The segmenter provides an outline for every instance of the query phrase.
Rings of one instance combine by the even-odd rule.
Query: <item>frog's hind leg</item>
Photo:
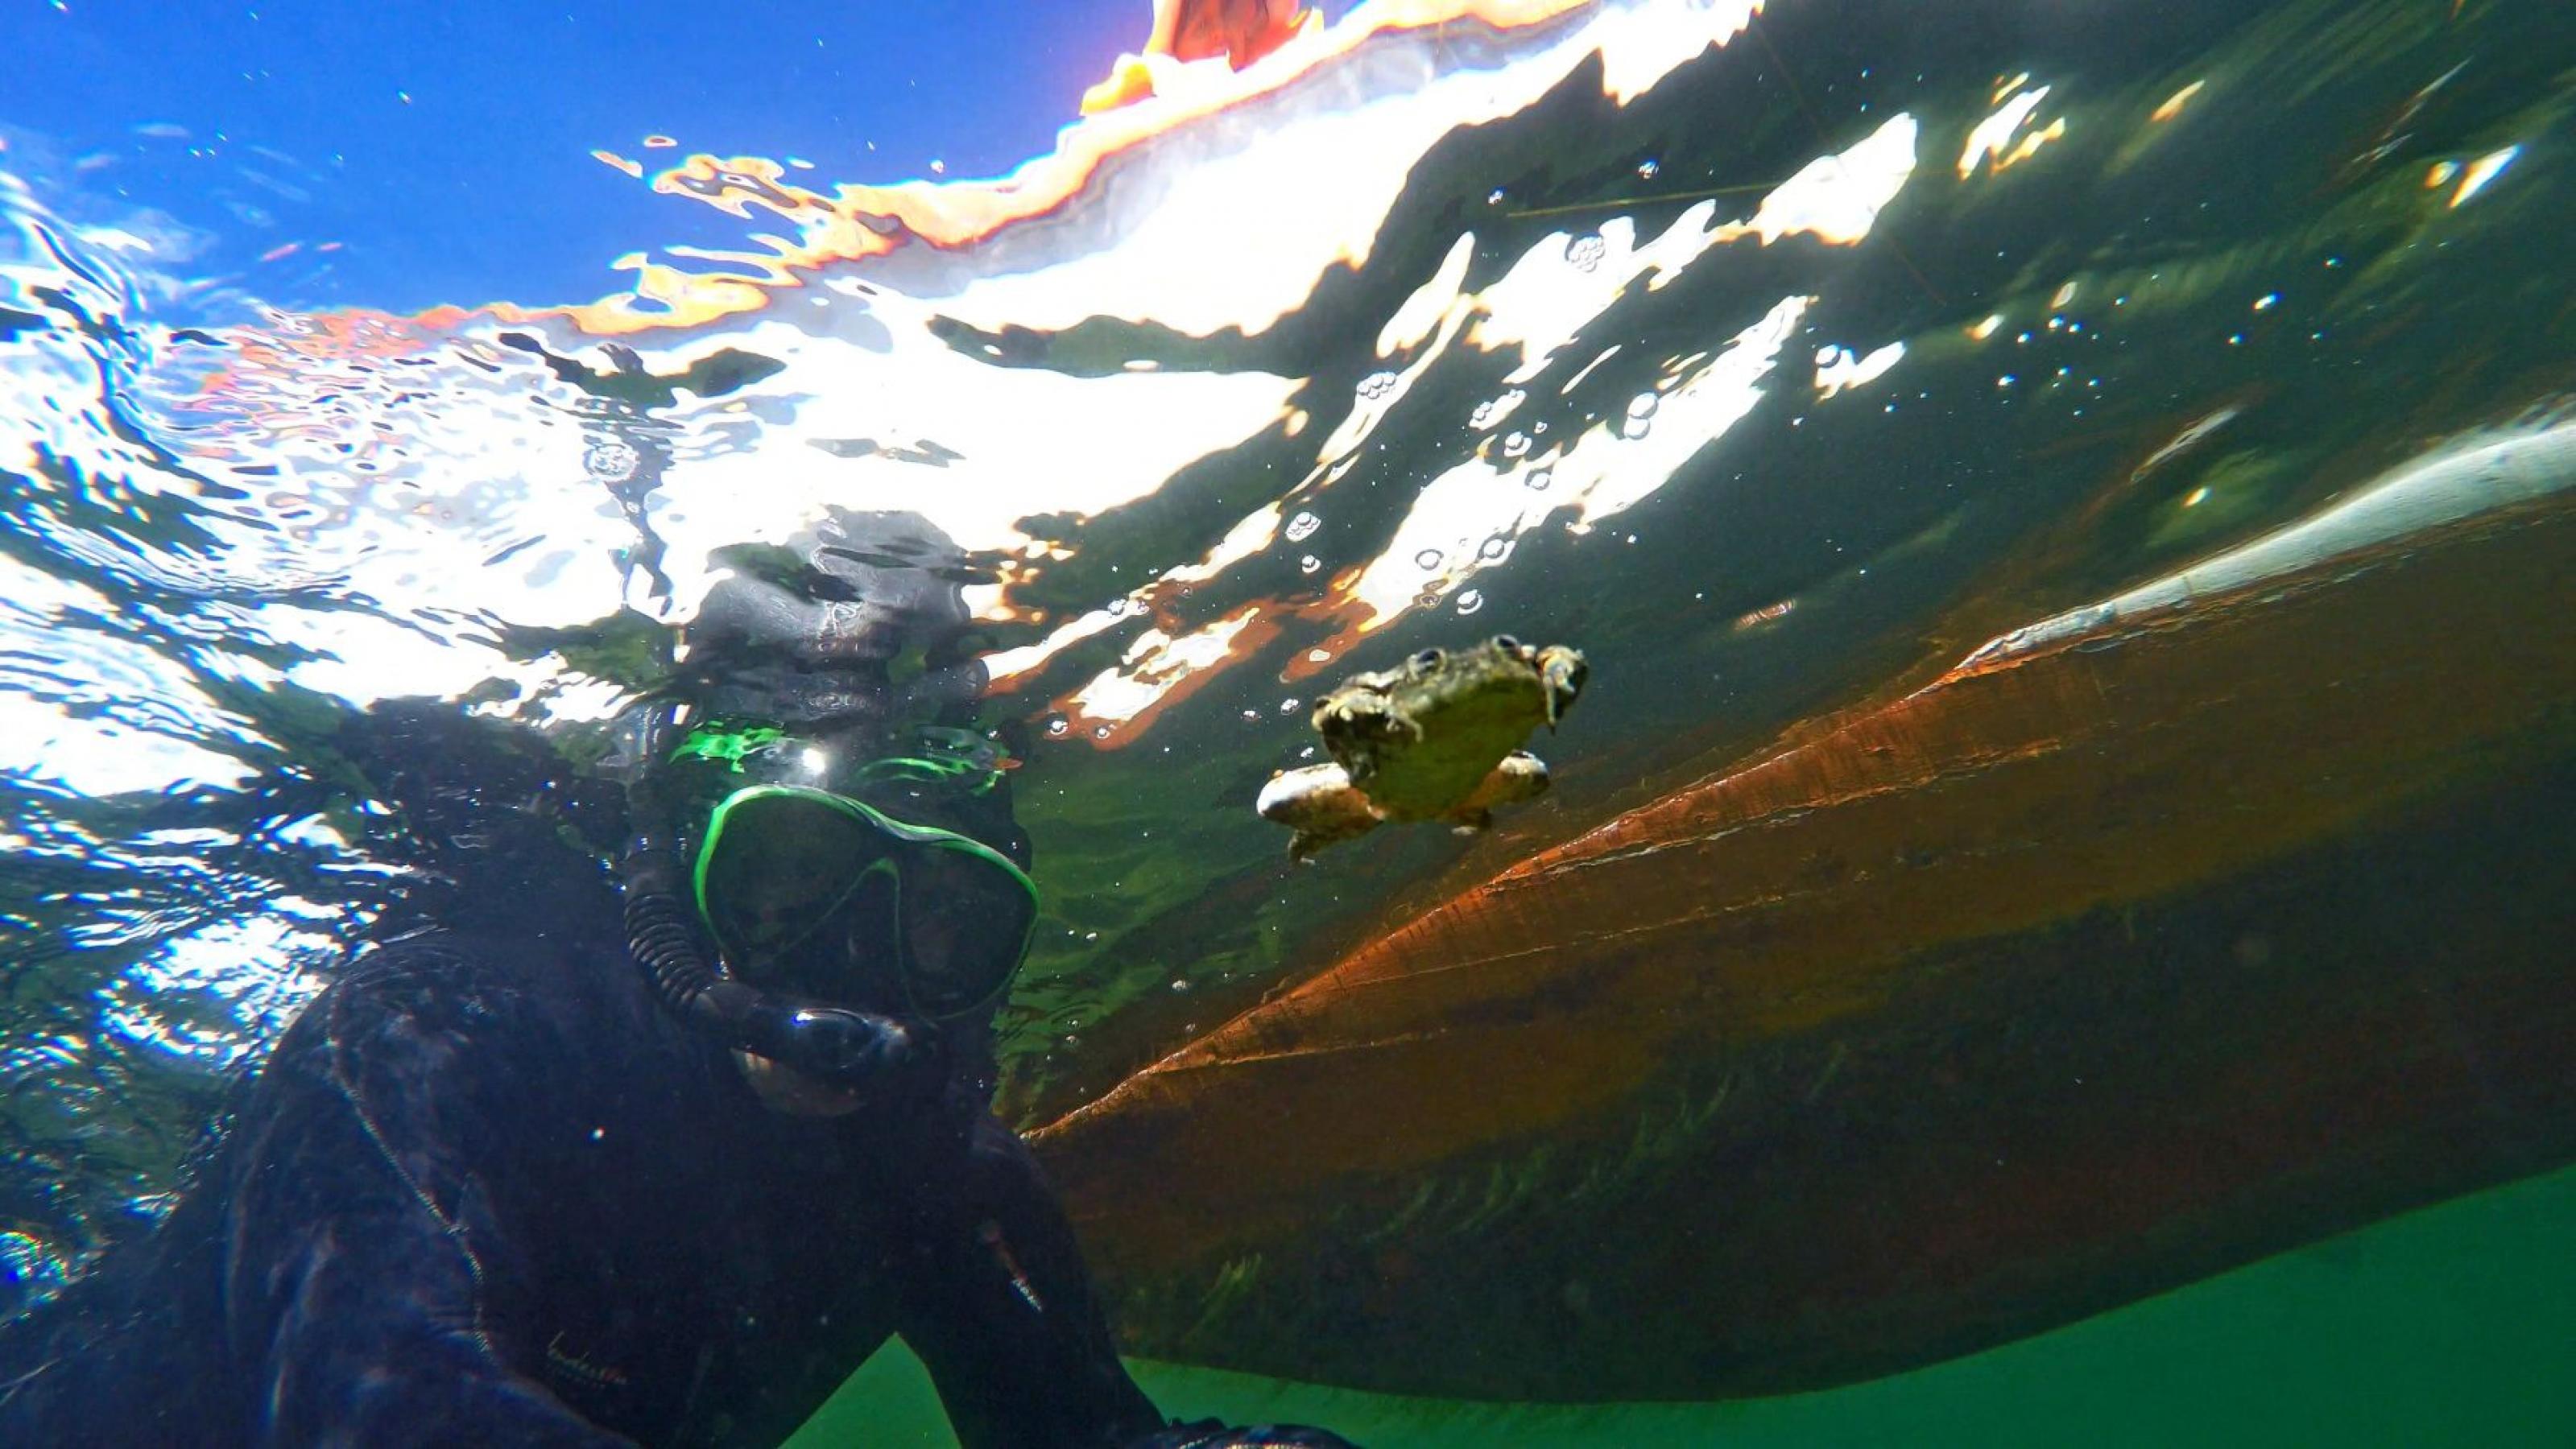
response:
[[[1545,763],[1527,752],[1515,750],[1505,756],[1451,813],[1452,818],[1468,815],[1488,816],[1492,807],[1522,803],[1545,793],[1551,783]]]

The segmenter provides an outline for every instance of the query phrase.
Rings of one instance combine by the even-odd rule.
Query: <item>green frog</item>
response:
[[[1265,786],[1255,806],[1263,817],[1292,827],[1291,856],[1299,860],[1389,821],[1443,820],[1466,832],[1488,827],[1494,807],[1531,799],[1548,788],[1547,766],[1518,746],[1542,723],[1552,730],[1580,694],[1588,672],[1583,654],[1567,645],[1532,646],[1502,634],[1463,650],[1422,649],[1394,669],[1359,673],[1319,699],[1310,719],[1333,761],[1281,773]]]

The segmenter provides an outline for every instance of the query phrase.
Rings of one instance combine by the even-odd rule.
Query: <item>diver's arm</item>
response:
[[[929,1370],[964,1449],[1111,1449],[1160,1430],[1165,1422],[1127,1374],[1116,1352],[1068,1222],[1038,1166],[1015,1134],[985,1113],[962,1154],[935,1168],[918,1209],[903,1294],[903,1336]]]
[[[442,993],[428,975],[392,969],[341,982],[316,999],[266,1064],[237,1128],[225,1275],[226,1324],[237,1365],[255,1377],[254,1443],[389,1446],[478,1443],[603,1449],[631,1442],[595,1427],[505,1361],[489,1304],[496,1235],[471,1173],[459,1165],[459,1142],[493,1127],[469,1106],[458,1068],[467,1047],[458,1030],[473,1004]]]
[[[1031,1154],[1017,1136],[986,1113],[976,1122],[962,1165],[934,1176],[922,1206],[904,1290],[904,1337],[931,1373],[963,1449],[1352,1449],[1350,1442],[1327,1431],[1300,1426],[1230,1427],[1214,1420],[1170,1425],[1124,1370],[1062,1208]]]

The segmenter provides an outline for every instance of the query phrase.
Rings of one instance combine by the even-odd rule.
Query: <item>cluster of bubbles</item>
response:
[[[620,483],[632,478],[641,464],[641,456],[633,446],[622,441],[610,440],[594,444],[584,453],[583,466],[589,474],[605,483]]]
[[[1478,404],[1470,416],[1470,427],[1482,431],[1517,407],[1527,395],[1516,388],[1497,398]]]
[[[1659,396],[1650,391],[1639,394],[1629,402],[1620,429],[1621,437],[1633,440],[1643,438],[1650,431],[1651,421],[1659,405]]]

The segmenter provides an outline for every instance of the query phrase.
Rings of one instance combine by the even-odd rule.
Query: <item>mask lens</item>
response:
[[[1036,902],[1018,874],[979,853],[951,846],[919,847],[904,863],[900,916],[906,951],[907,986],[916,1009],[934,1017],[958,1014],[982,1004],[1004,986],[1024,955],[1034,923]]]
[[[961,1014],[984,1004],[1005,986],[1026,952],[1038,910],[1033,886],[1014,866],[952,833],[905,825],[845,798],[810,789],[761,785],[735,793],[714,810],[697,865],[699,908],[729,964],[748,981],[832,999],[863,999],[874,1010],[894,1006],[876,999],[892,983],[866,979],[897,959],[902,963],[904,996],[912,1010],[933,1018]]]
[[[718,808],[699,865],[699,892],[705,915],[721,949],[739,967],[754,971],[807,941],[834,915],[893,844],[870,820],[824,797],[783,791],[746,791]]]

